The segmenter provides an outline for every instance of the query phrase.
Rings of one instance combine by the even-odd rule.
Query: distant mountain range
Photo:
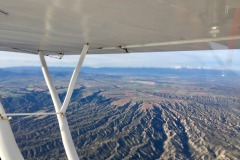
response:
[[[81,69],[81,73],[87,73],[102,74],[119,75],[117,74],[123,75],[121,74],[127,75],[125,74],[136,75],[159,75],[174,74],[179,76],[192,75],[215,75],[226,76],[224,75],[233,76],[239,76],[240,72],[238,71],[233,71],[229,70],[225,71],[220,70],[204,69],[190,69],[182,68],[184,69],[163,68],[118,68],[110,67],[112,68],[107,67],[99,68],[84,67]],[[0,77],[12,76],[22,74],[20,75],[25,76],[42,75],[41,71],[41,67],[34,67],[28,66],[30,67],[14,67],[4,68],[0,69]],[[64,73],[65,74],[71,74],[74,69],[73,67],[49,67],[50,72],[54,74]]]

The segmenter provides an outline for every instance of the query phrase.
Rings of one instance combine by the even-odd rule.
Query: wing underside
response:
[[[97,54],[110,53],[145,52],[178,51],[205,50],[213,49],[209,42],[215,42],[227,46],[228,49],[240,49],[240,4],[239,0],[150,0],[121,0],[71,0],[67,1],[63,0],[43,0],[39,1],[35,0],[22,0],[21,2],[14,0],[2,0],[0,8],[0,50],[27,53],[37,53],[38,50],[42,50],[46,54],[56,54],[60,53],[69,54],[76,54],[80,52],[84,44],[89,43],[90,45],[89,53]]]

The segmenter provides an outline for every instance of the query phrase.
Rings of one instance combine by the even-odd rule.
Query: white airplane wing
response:
[[[76,54],[80,52],[84,44],[89,43],[90,45],[89,53],[97,53],[95,54],[108,53],[145,52],[197,50],[207,50],[212,49],[208,42],[217,42],[227,46],[230,43],[234,43],[231,48],[240,48],[240,11],[240,0],[66,0],[1,0],[0,5],[0,50],[7,51],[34,53],[40,50],[47,54],[56,54],[60,53],[69,54]]]

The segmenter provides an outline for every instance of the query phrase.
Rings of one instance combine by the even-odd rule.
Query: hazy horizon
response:
[[[105,67],[128,68],[172,68],[179,69],[183,68],[192,69],[206,69],[229,70],[240,70],[240,61],[236,61],[240,59],[240,50],[220,50],[218,51],[214,50],[209,51],[190,51],[168,52],[159,52],[151,53],[147,52],[143,53],[117,54],[87,55],[83,64],[84,67],[100,68]],[[31,54],[24,54],[9,52],[0,51],[1,58],[0,59],[0,68],[14,67],[27,66],[40,66],[39,56]],[[46,58],[48,65],[54,67],[75,67],[78,61],[79,55],[67,56],[66,55],[60,60],[55,58],[47,57]]]

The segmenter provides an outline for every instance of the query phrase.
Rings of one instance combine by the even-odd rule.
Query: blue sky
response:
[[[195,68],[218,69],[225,69],[227,68],[235,70],[240,70],[240,50],[228,50],[222,51],[213,50],[209,51],[173,52],[147,53],[142,53],[120,54],[115,54],[93,55],[87,55],[83,66],[94,67],[145,67],[183,68]],[[40,66],[39,57],[36,55],[7,52],[0,51],[0,68],[10,67],[15,66]],[[64,56],[62,60],[57,59],[53,58],[47,57],[47,61],[49,66],[53,66],[74,67],[76,64],[79,56]],[[226,63],[229,58],[230,60],[227,66]]]

